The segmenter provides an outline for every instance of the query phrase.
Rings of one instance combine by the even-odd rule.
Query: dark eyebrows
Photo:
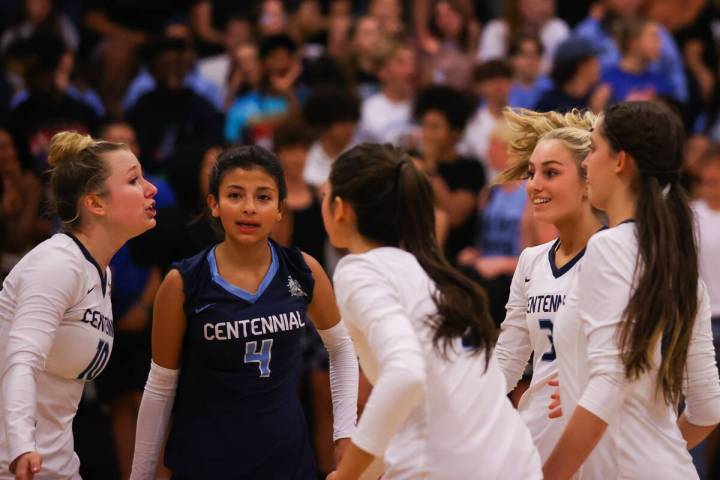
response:
[[[561,166],[563,165],[563,163],[557,160],[551,159],[549,160],[548,160],[541,162],[541,165],[546,165],[555,163]]]

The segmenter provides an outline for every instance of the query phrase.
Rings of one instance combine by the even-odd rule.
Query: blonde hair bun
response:
[[[55,134],[52,138],[49,147],[48,162],[49,166],[54,168],[74,158],[84,150],[92,146],[96,143],[91,136],[73,131],[65,131]]]

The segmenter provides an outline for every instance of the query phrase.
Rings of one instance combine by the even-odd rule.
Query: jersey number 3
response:
[[[541,330],[546,330],[548,331],[547,335],[549,340],[551,349],[543,354],[541,358],[542,361],[555,361],[556,357],[555,349],[553,341],[553,324],[552,320],[548,319],[539,319],[539,325]]]
[[[244,357],[244,363],[258,363],[260,373],[260,377],[269,377],[271,372],[270,367],[271,355],[271,351],[273,343],[273,339],[264,339],[261,344],[260,351],[257,350],[257,341],[250,341],[246,343],[246,349]]]
[[[101,339],[99,340],[95,354],[90,363],[78,376],[77,378],[83,380],[93,380],[104,368],[108,361],[110,354],[109,343]]]

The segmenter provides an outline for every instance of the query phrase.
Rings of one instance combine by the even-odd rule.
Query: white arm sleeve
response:
[[[37,393],[36,388],[37,376],[44,368],[46,358],[51,349],[56,331],[65,313],[78,299],[82,276],[81,267],[63,257],[58,263],[48,259],[27,264],[23,272],[21,286],[17,289],[16,310],[8,335],[5,357],[2,361],[2,394],[5,402],[4,425],[8,446],[8,460],[12,461],[22,454],[36,449],[35,442]]]
[[[136,436],[131,476],[131,480],[150,480],[154,479],[161,448],[165,439],[165,433],[174,402],[179,374],[179,369],[169,369],[159,366],[152,360],[150,370],[138,414]]]
[[[359,374],[357,358],[350,338],[342,318],[337,324],[326,330],[317,330],[329,354],[329,371],[333,408],[334,427],[333,440],[350,437],[357,421],[357,405]]]
[[[506,316],[501,326],[501,331],[495,349],[495,355],[501,370],[505,376],[507,393],[513,390],[522,376],[533,349],[527,321],[527,294],[525,280],[526,275],[524,257],[525,250],[519,257],[517,268],[514,273],[510,289],[509,299],[506,305]]]
[[[630,383],[625,376],[625,369],[617,339],[625,307],[629,298],[629,289],[627,280],[618,267],[620,262],[610,253],[619,247],[606,238],[592,238],[588,244],[582,268],[577,273],[578,308],[582,329],[587,338],[587,350],[589,371],[589,380],[578,404],[609,424],[621,408],[627,395]]]
[[[704,284],[700,281],[698,310],[688,350],[687,365],[685,370],[684,389],[686,407],[684,414],[691,424],[701,426],[711,426],[720,422],[720,381],[716,364],[711,325],[711,314],[708,293]]]
[[[413,326],[395,290],[372,265],[364,261],[358,261],[344,266],[342,272],[336,271],[336,290],[343,317],[364,335],[378,362],[379,374],[352,439],[358,447],[376,456],[382,456],[393,434],[400,428],[415,407],[422,401],[426,376],[424,357]]]

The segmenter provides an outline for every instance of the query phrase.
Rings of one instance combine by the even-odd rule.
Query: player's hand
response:
[[[15,474],[16,480],[32,480],[36,474],[40,472],[42,463],[42,459],[39,453],[35,452],[26,452],[13,461],[10,466],[10,471]]]
[[[548,415],[549,418],[558,418],[562,416],[562,412],[560,396],[559,389],[559,382],[556,378],[548,381],[548,386],[556,387],[551,395],[551,401],[548,407],[550,411]]]
[[[351,442],[351,438],[340,438],[335,442],[334,451],[334,456],[335,468],[339,465],[343,455]]]

